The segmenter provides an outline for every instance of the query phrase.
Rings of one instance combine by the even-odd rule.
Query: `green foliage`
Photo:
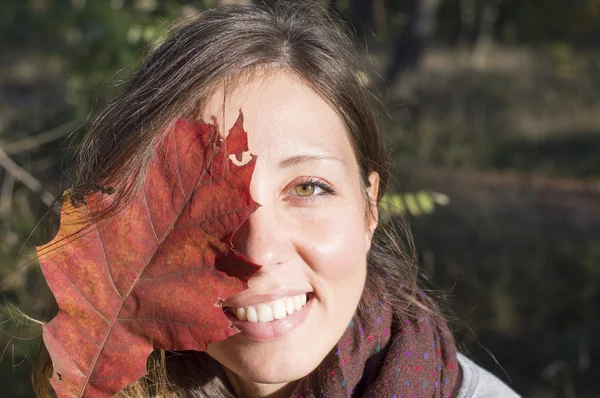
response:
[[[143,55],[153,48],[158,35],[175,19],[179,17],[183,2],[172,0],[146,0],[126,1],[122,0],[92,1],[80,0],[76,1],[44,0],[28,1],[8,0],[3,2],[0,20],[0,35],[3,39],[4,51],[19,53],[34,51],[41,54],[47,61],[58,65],[65,81],[64,100],[74,115],[80,118],[86,116],[94,105],[99,106],[114,95],[125,75],[135,69]]]
[[[446,206],[449,202],[449,197],[441,193],[430,191],[420,191],[413,193],[409,192],[405,193],[391,193],[385,194],[380,201],[379,207],[381,220],[384,222],[396,216],[404,215],[406,213],[416,217],[423,215],[430,214],[434,211],[436,206]]]

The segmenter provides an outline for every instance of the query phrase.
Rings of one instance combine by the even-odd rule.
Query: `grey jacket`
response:
[[[513,391],[500,380],[490,373],[477,365],[462,354],[458,354],[458,361],[461,367],[463,378],[461,387],[458,394],[458,398],[520,398],[520,396]]]

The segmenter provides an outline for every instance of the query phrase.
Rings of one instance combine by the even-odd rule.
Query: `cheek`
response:
[[[344,279],[361,274],[360,270],[366,267],[365,225],[364,216],[355,203],[343,204],[333,202],[331,206],[319,210],[302,222],[301,226],[296,227],[298,243],[296,247],[299,253],[315,273],[326,278],[339,278]]]

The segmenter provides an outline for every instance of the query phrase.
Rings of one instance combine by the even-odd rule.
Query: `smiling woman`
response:
[[[119,191],[111,205],[93,216],[95,220],[112,218],[126,207],[137,189],[163,130],[174,120],[181,117],[212,121],[221,133],[234,124],[242,109],[249,151],[257,156],[250,186],[251,198],[260,205],[230,238],[234,248],[248,260],[262,267],[248,281],[248,288],[222,302],[223,314],[238,332],[228,338],[209,345],[206,352],[177,352],[156,350],[148,363],[148,375],[119,393],[122,397],[399,397],[404,396],[437,397],[514,396],[509,389],[457,352],[451,333],[433,301],[416,288],[416,268],[409,253],[401,248],[396,237],[378,227],[377,204],[385,189],[388,176],[386,152],[369,103],[369,93],[356,77],[359,67],[350,41],[325,13],[305,2],[283,2],[268,6],[237,6],[206,11],[184,26],[144,62],[123,93],[95,119],[80,150],[77,180],[71,197],[84,197],[104,186],[121,186],[120,181],[132,182],[125,191]],[[39,396],[50,396],[51,363],[43,347],[34,380]]]
[[[266,385],[261,389],[276,390],[287,381],[300,379],[315,369],[340,338],[355,312],[362,293],[366,275],[366,258],[376,223],[376,207],[368,217],[364,197],[378,197],[379,176],[375,170],[369,174],[367,188],[361,182],[361,173],[344,121],[332,107],[296,74],[278,66],[274,66],[249,80],[238,82],[228,94],[223,105],[223,90],[218,90],[205,101],[200,117],[207,120],[216,115],[222,115],[219,126],[233,125],[239,108],[244,110],[250,152],[258,156],[250,188],[252,196],[261,206],[250,216],[233,237],[232,243],[245,257],[263,268],[249,280],[249,289],[225,301],[224,306],[235,309],[242,319],[231,316],[233,323],[243,332],[228,339],[211,345],[206,352],[230,370],[230,379],[243,388],[246,380],[254,380]],[[318,329],[319,339],[313,338]]]

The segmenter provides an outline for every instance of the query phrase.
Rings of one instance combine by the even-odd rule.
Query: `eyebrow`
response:
[[[297,155],[283,160],[279,162],[279,168],[285,168],[290,167],[297,164],[309,161],[320,160],[331,160],[339,162],[345,165],[345,162],[338,158],[326,155]]]

